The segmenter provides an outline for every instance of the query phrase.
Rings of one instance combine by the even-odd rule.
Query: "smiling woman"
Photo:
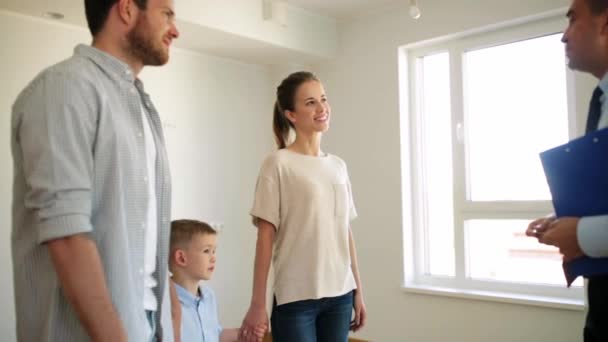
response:
[[[251,215],[258,231],[254,272],[254,288],[250,307],[240,329],[244,332],[267,323],[266,300],[266,282],[272,259],[276,284],[273,289],[272,330],[275,342],[292,342],[316,340],[320,342],[346,342],[349,330],[357,331],[365,325],[366,312],[350,222],[357,217],[345,162],[338,157],[321,151],[321,137],[329,128],[331,112],[325,89],[316,76],[309,72],[295,72],[286,77],[277,88],[277,97],[273,114],[274,131],[278,150],[267,157],[263,163],[258,178]],[[295,141],[288,143],[287,138],[291,130],[295,131]]]

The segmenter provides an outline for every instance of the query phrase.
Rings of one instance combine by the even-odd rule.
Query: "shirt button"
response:
[[[144,273],[144,269],[143,268],[139,268],[138,272],[139,272],[140,275],[143,275]]]
[[[137,136],[141,138],[142,136],[143,138],[143,133],[142,132],[138,132]]]
[[[148,177],[144,177],[143,179],[145,183],[148,183]]]
[[[135,88],[131,88],[130,90],[131,94],[136,94],[137,90]]]

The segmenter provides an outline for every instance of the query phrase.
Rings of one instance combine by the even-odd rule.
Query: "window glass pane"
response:
[[[471,220],[465,221],[465,230],[467,246],[467,274],[469,278],[525,283],[548,284],[562,286],[566,284],[562,268],[562,258],[557,248],[540,244],[533,238],[525,236],[524,232],[530,220]],[[582,278],[578,278],[572,286],[582,286]]]
[[[453,210],[453,177],[450,97],[449,56],[447,52],[421,58],[422,83],[421,100],[422,116],[421,114],[423,172],[425,201],[426,239],[428,245],[427,264],[427,272],[433,275],[453,276],[455,271],[454,257]]]
[[[560,34],[543,37],[467,52],[464,57],[465,126],[469,199],[476,201],[507,200],[550,200],[550,195],[538,155],[542,151],[566,142],[568,138],[568,122],[566,78],[566,65],[563,45],[560,40]]]

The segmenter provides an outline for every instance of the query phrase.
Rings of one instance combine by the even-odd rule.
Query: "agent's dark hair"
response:
[[[294,128],[293,123],[286,118],[285,111],[295,111],[295,96],[297,91],[302,84],[311,81],[320,81],[313,73],[305,71],[299,71],[291,74],[281,82],[281,83],[277,88],[273,119],[273,129],[277,145],[280,150],[286,147],[286,142],[291,128]]]
[[[603,13],[607,10],[608,10],[608,0],[586,0],[587,4],[594,15],[599,15]]]
[[[110,10],[119,0],[85,0],[85,12],[88,25],[90,32],[94,38],[102,29],[104,25],[107,20]],[[145,10],[147,7],[147,0],[134,0],[134,2],[140,10]]]

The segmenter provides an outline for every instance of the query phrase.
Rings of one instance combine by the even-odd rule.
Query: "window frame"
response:
[[[565,28],[565,8],[538,15],[409,45],[399,47],[399,74],[401,125],[402,169],[404,261],[403,288],[407,291],[514,302],[581,310],[584,303],[584,289],[559,286],[472,279],[466,277],[465,232],[464,222],[469,219],[536,219],[554,211],[550,201],[481,201],[475,202],[467,201],[465,145],[461,140],[465,112],[464,93],[464,57],[466,52],[561,33]],[[427,274],[428,248],[425,240],[424,191],[422,152],[422,132],[421,103],[417,103],[421,96],[421,57],[448,51],[450,63],[450,86],[452,129],[453,184],[455,264],[455,277],[446,277]],[[568,111],[568,134],[570,139],[576,136],[577,126],[574,73],[565,65]]]

